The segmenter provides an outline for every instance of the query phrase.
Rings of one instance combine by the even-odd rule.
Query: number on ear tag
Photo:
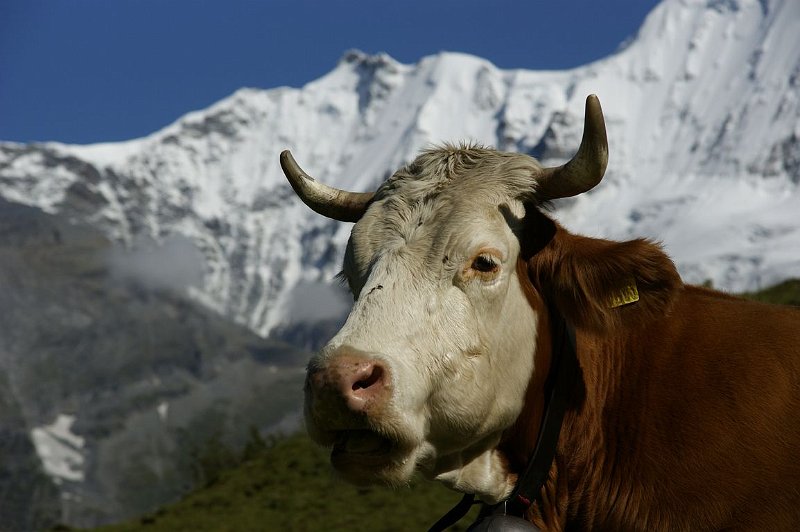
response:
[[[615,308],[639,301],[639,296],[638,289],[634,278],[630,278],[624,287],[610,298],[609,303],[610,308]]]

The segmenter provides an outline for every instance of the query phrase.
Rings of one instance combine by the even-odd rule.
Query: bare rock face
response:
[[[0,509],[0,521],[7,530],[39,530],[48,528],[60,518],[60,494],[58,489],[42,469],[42,464],[29,435],[20,404],[11,393],[11,387],[5,374],[0,372],[0,458],[0,497],[3,503]]]
[[[5,310],[0,315],[0,457],[0,522],[12,529],[42,529],[59,522],[85,527],[137,515],[179,496],[197,480],[191,457],[209,440],[220,441],[234,449],[242,446],[252,428],[263,431],[297,422],[306,354],[286,344],[262,338],[191,301],[165,283],[150,277],[160,270],[157,263],[148,265],[153,271],[134,271],[130,266],[143,258],[114,244],[99,231],[26,206],[0,201],[0,305]],[[159,261],[153,251],[144,257]]]

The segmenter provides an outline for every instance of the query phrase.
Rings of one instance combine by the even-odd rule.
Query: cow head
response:
[[[526,389],[533,373],[538,315],[525,296],[518,268],[525,204],[579,194],[595,186],[601,179],[607,163],[607,144],[603,116],[596,96],[587,98],[584,137],[576,157],[559,168],[544,168],[532,157],[471,146],[447,146],[428,150],[397,172],[373,193],[350,193],[327,187],[305,174],[287,151],[281,155],[281,164],[293,188],[309,207],[326,216],[355,223],[346,250],[342,275],[354,296],[354,306],[344,326],[309,364],[306,385],[305,417],[310,436],[321,444],[332,446],[332,463],[345,479],[358,483],[384,482],[398,485],[407,482],[415,470],[491,502],[506,497],[514,484],[497,449],[503,431],[513,424],[522,410]]]

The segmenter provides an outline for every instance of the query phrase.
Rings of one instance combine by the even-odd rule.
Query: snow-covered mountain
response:
[[[430,142],[465,139],[532,154],[552,165],[572,155],[581,135],[583,102],[588,93],[598,93],[605,110],[610,138],[610,165],[605,183],[592,193],[563,205],[558,217],[573,230],[611,237],[646,235],[663,240],[689,281],[711,281],[731,291],[753,288],[800,274],[798,220],[800,168],[800,3],[793,0],[666,0],[651,13],[636,37],[614,56],[568,71],[501,70],[480,58],[449,52],[425,58],[415,65],[403,65],[386,56],[348,52],[332,72],[301,88],[244,89],[205,110],[191,113],[148,137],[122,143],[83,146],[0,144],[0,192],[6,199],[72,215],[92,223],[114,238],[130,243],[143,234],[157,238],[176,233],[190,237],[206,258],[204,282],[193,294],[209,306],[264,335],[282,323],[303,319],[306,308],[293,304],[296,287],[327,283],[336,270],[349,227],[317,217],[295,199],[279,169],[278,152],[289,147],[309,173],[335,186],[356,190],[371,189]],[[340,313],[343,305],[331,296],[330,314]]]
[[[315,215],[295,197],[277,164],[280,151],[289,148],[308,172],[333,186],[359,191],[372,189],[428,144],[469,139],[503,149],[530,153],[551,166],[571,157],[581,140],[584,98],[596,92],[605,111],[610,147],[609,167],[604,183],[588,194],[558,203],[556,216],[573,231],[612,238],[647,236],[663,241],[688,282],[712,281],[715,286],[735,291],[762,287],[800,274],[800,3],[796,0],[666,0],[651,12],[638,34],[609,58],[567,71],[502,70],[477,57],[453,53],[429,56],[410,66],[386,56],[347,52],[333,71],[301,88],[243,89],[207,109],[191,113],[151,136],[121,143],[89,145],[0,143],[0,197],[90,226],[115,243],[139,249],[152,238],[162,243],[162,252],[108,258],[109,275],[157,288],[178,285],[199,303],[263,336],[274,335],[310,346],[332,329],[347,309],[346,299],[332,281],[351,227]],[[54,435],[71,442],[86,437],[86,421],[75,421],[51,405],[32,410],[15,394],[22,413],[16,431],[37,411],[38,441]],[[9,371],[9,361],[23,359],[0,348],[0,370]],[[154,394],[149,414],[155,420],[160,399]]]

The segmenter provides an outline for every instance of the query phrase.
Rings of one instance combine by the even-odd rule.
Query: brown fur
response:
[[[715,291],[683,285],[671,261],[657,245],[647,241],[613,242],[572,235],[531,206],[519,239],[530,284],[524,288],[541,321],[538,331],[548,331],[544,301],[553,301],[576,330],[580,374],[564,423],[550,477],[528,517],[543,530],[800,530],[800,310],[744,301]],[[549,367],[549,334],[541,334],[536,349],[536,374],[529,385],[524,413],[507,433],[502,447],[513,470],[521,470],[538,436],[542,405],[542,369]],[[635,277],[641,297],[639,302],[613,309],[607,303],[626,277]]]

